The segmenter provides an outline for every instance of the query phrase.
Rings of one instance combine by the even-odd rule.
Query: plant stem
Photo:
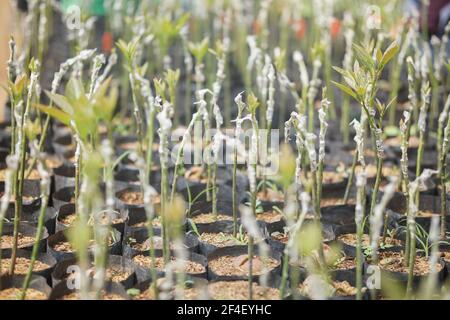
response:
[[[348,201],[355,174],[358,157],[358,151],[359,150],[355,149],[351,170],[346,187],[343,200],[343,204],[346,205]]]
[[[37,229],[35,242],[33,248],[29,268],[23,283],[22,288],[20,299],[23,300],[25,299],[27,289],[28,289],[33,271],[34,265],[38,255],[39,245],[41,241],[44,228],[45,217],[48,204],[49,196],[47,190],[43,190],[44,194],[42,198],[41,208],[40,210]]]

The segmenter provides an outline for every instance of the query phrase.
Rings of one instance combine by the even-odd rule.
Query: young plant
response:
[[[237,172],[238,150],[238,145],[239,144],[235,143],[233,147],[233,164],[232,187],[232,198],[233,220],[233,235],[236,236],[237,232],[237,206],[238,206],[236,197],[237,191]],[[238,108],[237,117],[234,122],[236,123],[235,129],[234,136],[236,142],[240,139],[242,132],[242,123],[245,119],[241,116],[247,106],[242,100],[242,92],[235,97],[235,102]]]
[[[44,222],[47,210],[50,194],[50,174],[48,170],[45,166],[45,161],[41,155],[34,155],[38,160],[38,164],[37,168],[41,179],[40,181],[41,197],[41,205],[38,218],[38,224],[33,249],[31,255],[30,264],[22,286],[22,290],[20,298],[22,300],[24,300],[30,283],[32,274],[37,257],[43,233],[45,227]],[[38,152],[38,146],[35,140],[31,140],[30,146],[33,154]]]
[[[18,165],[18,169],[15,173],[14,196],[15,194],[14,211],[14,229],[13,233],[14,238],[11,256],[11,263],[9,273],[13,275],[15,270],[16,257],[18,245],[19,230],[19,226],[21,218],[23,195],[23,191],[25,176],[25,171],[27,155],[26,144],[27,139],[25,126],[28,120],[33,98],[36,93],[36,86],[38,85],[39,77],[39,62],[32,59],[29,65],[29,69],[31,73],[30,79],[28,83],[26,101],[25,105],[19,102],[14,111],[15,112],[14,116],[17,124],[17,137],[15,151],[19,162]]]
[[[171,118],[173,113],[173,110],[169,102],[164,101],[157,116],[160,126],[158,133],[160,140],[159,150],[161,167],[161,213],[167,212],[168,200],[168,175],[169,153],[168,144],[172,126]],[[161,214],[162,220],[163,247],[164,259],[167,263],[169,260],[169,247],[167,229],[168,225],[164,214]]]
[[[195,82],[196,86],[197,100],[200,98],[198,94],[201,90],[205,81],[205,76],[203,71],[204,67],[204,61],[205,57],[208,52],[209,43],[209,39],[205,37],[200,43],[194,43],[190,42],[188,45],[189,50],[194,57],[195,61]]]
[[[376,150],[375,154],[377,170],[375,183],[373,189],[370,210],[370,215],[372,215],[376,204],[378,190],[381,182],[384,153],[382,139],[382,124],[383,118],[392,101],[388,105],[384,105],[379,102],[375,105],[378,81],[381,77],[381,73],[390,60],[395,56],[399,49],[398,45],[395,41],[383,52],[379,49],[374,52],[369,48],[354,44],[353,47],[355,53],[356,61],[352,70],[346,70],[336,67],[333,68],[344,77],[345,83],[341,83],[333,82],[338,88],[355,99],[361,106],[366,115]]]

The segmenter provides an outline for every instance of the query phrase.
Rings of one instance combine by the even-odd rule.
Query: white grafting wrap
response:
[[[268,93],[268,97],[266,114],[266,118],[268,123],[271,124],[273,117],[275,102],[274,98],[275,94],[275,78],[276,80],[275,74],[275,70],[272,64],[269,65],[268,74],[269,86]]]
[[[426,129],[426,123],[428,108],[430,101],[430,89],[429,84],[430,83],[426,82],[422,85],[422,104],[420,110],[418,122],[418,126],[419,130],[423,133],[425,133]]]
[[[343,63],[343,65],[346,70],[350,70],[352,66],[353,56],[353,51],[352,46],[355,33],[352,28],[347,28],[344,34],[346,46],[345,49],[345,53]]]
[[[408,180],[408,156],[407,152],[409,145],[409,141],[407,140],[407,136],[408,124],[410,120],[411,116],[411,113],[407,111],[404,111],[403,116],[404,114],[404,119],[400,124],[400,129],[402,141],[401,145],[401,149],[402,155],[400,160],[402,173],[404,179]]]
[[[367,165],[365,164],[364,151],[364,126],[356,119],[355,119],[349,124],[352,125],[354,129],[356,134],[355,135],[354,140],[356,144],[358,156],[358,161],[363,169]]]
[[[444,126],[446,121],[448,117],[448,115],[450,108],[450,93],[447,97],[446,102],[442,111],[439,116],[439,124],[442,128]]]
[[[79,53],[79,55],[69,59],[61,64],[60,67],[59,72],[55,73],[54,80],[53,78],[51,89],[52,93],[56,93],[64,76],[68,72],[70,68],[76,64],[76,63],[84,61],[91,58],[94,54],[96,51],[96,49],[92,49],[88,50],[84,50]]]
[[[366,184],[366,172],[361,172],[356,175],[356,182],[357,192],[356,196],[355,217],[355,222],[357,225],[361,225],[363,220],[364,215],[363,210],[363,195],[361,195],[365,192],[363,191]]]
[[[324,98],[321,102],[321,106],[319,110],[320,134],[319,132],[319,162],[323,162],[325,158],[325,140],[328,127],[327,117],[329,105],[332,104],[327,100],[329,99]]]
[[[304,87],[308,87],[309,85],[309,77],[305,63],[303,56],[300,51],[295,51],[293,54],[293,59],[298,65],[300,74],[301,82]]]
[[[381,234],[381,230],[383,223],[383,214],[389,202],[392,198],[396,191],[398,183],[398,177],[393,176],[389,184],[385,188],[380,203],[375,206],[374,213],[370,218],[371,234],[371,245],[373,253],[377,251],[378,240]]]

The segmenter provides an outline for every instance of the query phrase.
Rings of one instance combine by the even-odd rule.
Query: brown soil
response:
[[[219,300],[249,300],[249,295],[248,293],[249,289],[249,285],[247,281],[220,281],[208,284],[208,292],[212,299]],[[253,300],[279,300],[279,290],[274,288],[265,288],[254,282],[252,283],[253,291]]]
[[[229,215],[227,215],[219,214],[215,215],[211,213],[203,213],[205,214],[200,214],[192,217],[191,220],[196,224],[201,224],[212,223],[218,221],[232,221],[233,217]]]
[[[186,171],[184,175],[185,179],[189,181],[196,182],[207,183],[208,179],[207,175],[204,171],[203,173],[203,168],[198,166],[196,166],[186,170]]]
[[[331,267],[334,270],[348,270],[352,269],[356,267],[356,263],[355,258],[349,257],[347,256],[339,260],[338,261],[338,262]]]
[[[352,296],[357,294],[357,289],[349,284],[347,281],[334,281],[332,284],[333,286],[336,290],[335,294],[337,295],[335,296]]]
[[[322,198],[320,204],[321,207],[335,206],[344,204],[343,202],[343,198]],[[355,205],[356,203],[356,199],[354,198],[349,198],[347,202],[348,205]]]
[[[234,239],[232,234],[220,233],[202,233],[199,238],[199,240],[208,244],[213,245],[220,248],[230,246],[238,245],[240,244],[235,238]],[[245,242],[249,241],[248,240],[248,236],[246,234],[245,236]]]
[[[398,272],[407,273],[409,268],[405,266],[404,259],[404,254],[401,252],[381,252],[379,258],[379,266],[383,269],[393,272]],[[415,276],[420,276],[427,275],[430,271],[429,263],[428,259],[422,256],[416,256],[413,272]],[[438,272],[442,270],[442,265],[436,263],[436,269]]]
[[[257,214],[256,219],[268,223],[272,223],[280,221],[283,217],[282,214],[276,211],[267,211],[269,212],[265,212]]]
[[[450,252],[442,252],[441,255],[444,260],[448,263],[450,263]]]
[[[27,275],[30,264],[30,259],[29,259],[22,257],[18,257],[16,258],[15,269],[15,274],[22,275]],[[33,272],[37,272],[45,270],[49,268],[50,268],[50,266],[40,261],[36,260],[33,266]],[[0,272],[0,274],[3,274],[3,270],[9,270],[11,264],[11,260],[12,259],[8,258],[7,259],[3,258],[1,261]]]
[[[61,223],[67,226],[71,226],[76,219],[77,218],[76,214],[72,214],[70,215],[69,215],[60,220]],[[119,224],[124,222],[124,219],[122,218],[116,218],[111,221],[112,225],[114,225]],[[102,216],[101,222],[103,225],[107,225],[109,221],[108,220],[108,219],[106,214]],[[89,222],[89,225],[93,225],[94,223],[95,222],[91,219]]]
[[[119,198],[120,200],[127,204],[134,205],[140,205],[144,204],[144,199],[142,193],[139,191],[127,191],[123,193],[122,193]],[[155,204],[160,203],[160,197],[156,196],[154,199],[153,203]]]
[[[106,279],[108,279],[114,282],[120,282],[125,280],[130,276],[132,272],[123,268],[123,267],[118,266],[114,266],[106,269]]]
[[[127,142],[120,144],[119,145],[120,148],[126,150],[137,150],[138,146],[138,142],[136,141],[132,142]],[[160,146],[156,143],[154,143],[153,146],[153,151],[158,151],[159,147]],[[143,146],[143,151],[147,150],[146,149],[146,145]]]
[[[262,201],[280,202],[284,201],[284,196],[282,192],[278,192],[271,189],[266,189],[265,191],[261,191],[257,193],[257,198]]]
[[[143,222],[136,223],[129,226],[135,228],[148,227],[148,222],[146,221],[141,221]],[[161,222],[160,217],[155,217],[152,222],[153,227],[161,227]]]
[[[60,158],[53,156],[47,156],[45,160],[45,163],[48,168],[54,169],[60,167],[63,163]]]
[[[149,287],[148,289],[142,292],[138,295],[134,297],[134,300],[155,300],[154,288],[153,287]],[[183,291],[183,300],[195,300],[199,299],[199,293],[197,289],[193,288],[185,288]]]
[[[430,210],[421,210],[417,212],[417,216],[419,217],[430,218],[434,216],[439,215],[439,213],[434,212]]]
[[[138,251],[149,251],[151,246],[150,239],[148,239],[141,243],[134,243],[130,246],[134,249]],[[158,236],[154,236],[153,239],[153,244],[155,249],[162,249],[163,245],[163,241],[162,237]],[[172,250],[173,247],[171,243],[170,242],[169,246]]]
[[[199,263],[192,261],[185,261],[185,272],[191,274],[198,274],[203,273],[206,271],[204,266],[203,266]],[[133,258],[134,262],[139,265],[146,268],[151,268],[152,266],[152,259],[148,256],[138,255]],[[165,265],[164,258],[162,257],[157,257],[155,260],[155,266],[157,270],[164,271],[165,269]],[[175,261],[175,257],[171,257],[171,261]]]
[[[30,174],[26,179],[29,180],[37,180],[41,179],[41,178],[38,171],[35,169],[33,170],[32,170]],[[6,177],[6,171],[7,170],[3,169],[1,170],[0,171],[0,181],[4,181]]]
[[[365,149],[364,154],[367,157],[372,157],[372,158],[376,156],[376,153],[371,149]],[[351,150],[350,153],[353,157],[355,154],[355,150]]]
[[[103,290],[100,299],[103,300],[126,300],[120,296],[120,295],[108,293],[107,295]],[[79,292],[74,292],[63,296],[62,300],[80,300],[81,298],[81,296]]]
[[[1,290],[0,293],[0,300],[19,300],[22,290],[18,288],[8,288],[10,289]],[[29,288],[26,293],[25,299],[28,300],[46,300],[47,298],[46,294],[43,293],[35,289]]]
[[[26,236],[20,233],[18,235],[18,247],[21,248],[28,246],[34,243],[35,238],[34,237]],[[14,237],[9,235],[3,235],[0,242],[2,250],[3,249],[11,249],[13,246],[14,241]]]
[[[209,267],[212,271],[218,275],[223,276],[244,276],[248,275],[249,267],[249,263],[247,254],[237,256],[224,256],[218,257],[213,260],[209,262]],[[264,268],[264,264],[259,256],[254,256],[252,262],[252,267],[253,275],[261,275]],[[273,269],[279,265],[279,262],[272,258],[268,258],[266,262],[266,266],[269,270]]]
[[[396,136],[398,137],[389,138],[383,141],[386,146],[396,147],[400,147],[402,142],[402,140],[400,136]],[[411,136],[409,140],[409,148],[418,148],[419,144],[419,138],[415,136]]]
[[[394,176],[398,176],[399,174],[399,170],[397,169],[392,167],[384,166],[382,169],[382,176],[385,177]],[[376,170],[377,170],[375,165],[370,164],[366,166],[366,167],[367,178],[374,178],[376,175]],[[361,171],[361,166],[357,165],[355,169],[355,173],[360,173]]]
[[[289,236],[283,233],[277,232],[275,232],[271,234],[272,239],[279,241],[285,244],[287,244],[289,240]]]
[[[352,246],[356,246],[357,240],[357,235],[354,233],[350,234],[346,234],[340,235],[337,239],[348,245]],[[385,245],[392,246],[401,246],[403,241],[389,237],[385,237]],[[371,244],[370,243],[369,235],[365,234],[364,234],[362,238],[362,245],[363,247],[367,247]],[[382,238],[380,237],[378,242],[378,246],[380,246],[382,241]]]
[[[343,297],[352,296],[356,295],[357,291],[357,289],[349,284],[347,281],[334,281],[330,284],[334,289],[334,296]],[[305,296],[309,297],[309,289],[307,285],[308,284],[303,283],[299,285],[299,289],[301,293]]]
[[[24,195],[23,197],[22,195],[22,202],[25,204],[31,203],[39,198],[37,197],[36,197]],[[10,202],[14,203],[15,202],[15,198],[13,196],[10,201]],[[4,192],[0,192],[0,199],[4,196]]]
[[[61,241],[53,245],[53,249],[56,251],[65,252],[73,252],[75,251],[70,242],[66,241]],[[94,239],[90,239],[88,244],[89,248],[93,247],[95,245],[95,241]],[[113,245],[113,241],[110,236],[109,241],[109,245]]]
[[[344,174],[340,173],[329,171],[324,171],[323,174],[323,183],[326,184],[338,183],[343,181],[344,180],[343,175]]]

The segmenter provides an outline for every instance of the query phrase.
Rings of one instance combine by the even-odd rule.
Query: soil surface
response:
[[[398,272],[407,273],[409,269],[405,264],[404,258],[404,254],[401,252],[381,252],[379,258],[379,266],[383,269],[393,272]],[[422,276],[426,275],[430,272],[430,268],[428,259],[422,256],[416,256],[413,272],[415,276]],[[436,264],[436,268],[437,272],[442,270],[442,264]]]
[[[35,239],[34,237],[26,236],[20,233],[18,235],[18,247],[21,248],[34,244]],[[3,235],[1,238],[0,244],[2,249],[12,249],[14,242],[14,237],[9,235]]]
[[[27,275],[30,264],[30,259],[29,259],[22,257],[18,257],[16,258],[15,269],[15,274],[22,275]],[[45,270],[49,268],[50,268],[50,266],[40,261],[36,260],[33,266],[33,272],[37,272]],[[11,263],[11,258],[2,258],[1,262],[0,273],[3,274],[3,270],[7,271],[10,267]]]
[[[248,254],[237,256],[224,256],[218,257],[210,261],[208,266],[214,273],[220,276],[244,276],[248,275],[249,265]],[[252,270],[253,275],[261,275],[264,270],[264,264],[269,271],[275,268],[280,264],[276,259],[270,258],[263,264],[261,257],[257,256],[254,256],[252,262]]]
[[[234,238],[232,234],[222,233],[202,233],[199,238],[199,240],[208,244],[213,245],[220,248],[230,246],[238,245],[243,244],[243,243],[239,242],[238,239]],[[248,239],[247,233],[246,235],[245,233],[244,243],[245,243],[247,243]]]
[[[340,235],[337,239],[348,245],[352,246],[356,246],[357,240],[357,235],[354,233],[350,234],[346,234]],[[386,236],[384,245],[387,246],[401,246],[403,241],[389,237],[387,237]],[[362,246],[365,247],[369,247],[370,245],[370,240],[369,235],[365,234],[362,237]],[[382,243],[382,237],[380,237],[378,241],[378,245],[379,247]]]
[[[142,192],[138,191],[126,191],[120,195],[119,199],[125,203],[131,205],[140,205],[144,204],[144,200]],[[158,195],[159,196],[155,196],[153,200],[153,204],[157,204],[160,203],[160,196]]]
[[[256,217],[257,220],[262,221],[268,223],[272,223],[277,222],[283,219],[283,218],[282,214],[274,210],[273,211],[269,211],[257,214]]]
[[[212,299],[219,300],[249,300],[249,283],[246,281],[220,281],[208,284],[208,292]],[[280,296],[279,290],[274,288],[265,288],[254,282],[252,283],[253,295],[253,300],[280,300],[279,294]]]
[[[107,294],[103,291],[100,297],[100,299],[105,300],[125,300],[124,298],[119,295],[110,293]],[[81,294],[78,292],[74,292],[63,296],[62,300],[80,300],[81,298]]]
[[[285,201],[284,200],[284,195],[282,192],[273,190],[271,189],[266,189],[265,191],[261,191],[257,193],[257,198],[262,201],[279,202]]]
[[[198,274],[203,273],[206,271],[204,266],[199,263],[192,261],[183,261],[185,264],[185,272],[191,274]],[[152,268],[152,259],[148,256],[138,255],[133,258],[133,260],[136,264],[146,268]],[[155,257],[155,266],[157,270],[161,271],[165,271],[165,263],[163,257]],[[174,257],[170,257],[172,262],[176,260]]]
[[[20,296],[22,292],[22,290],[18,288],[8,288],[10,289],[1,290],[0,293],[0,300],[20,300]],[[35,289],[29,288],[26,292],[25,300],[47,300],[47,295]]]
[[[332,295],[334,296],[343,297],[352,296],[356,295],[357,291],[357,289],[349,284],[347,281],[334,281],[330,284],[329,288],[329,292],[334,294]],[[299,286],[299,290],[301,294],[307,297],[310,297],[310,290],[308,285],[305,280],[305,282],[300,284]]]
[[[218,221],[232,221],[233,217],[229,215],[220,214],[215,215],[211,213],[204,213],[202,214],[196,215],[190,218],[196,224],[201,224],[212,223]]]

